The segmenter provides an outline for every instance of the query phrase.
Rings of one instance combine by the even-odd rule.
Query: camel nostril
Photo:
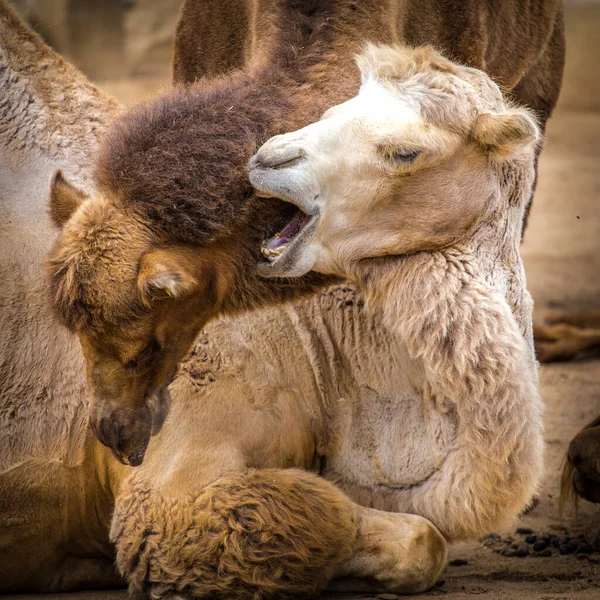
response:
[[[254,169],[260,168],[262,164],[257,154],[256,154],[251,157],[251,158],[248,163],[247,168],[250,172]]]
[[[302,159],[306,157],[305,149],[295,144],[285,144],[275,145],[271,139],[255,153],[248,163],[248,170],[263,170],[285,168],[292,166]]]
[[[103,417],[93,424],[92,428],[98,440],[104,445],[112,449],[116,449],[119,442],[119,434],[120,430],[118,421],[112,415],[105,417]]]

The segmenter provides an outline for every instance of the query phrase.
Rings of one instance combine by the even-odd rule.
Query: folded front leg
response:
[[[358,507],[331,483],[311,473],[293,469],[265,469],[246,472],[230,472],[202,489],[169,496],[142,480],[127,482],[117,500],[111,533],[112,540],[116,543],[118,567],[128,580],[131,592],[158,599],[193,598],[239,599],[246,598],[298,598],[315,596],[336,576],[367,577],[382,591],[412,592],[424,590],[433,585],[446,560],[445,542],[433,525],[418,516],[392,515]]]

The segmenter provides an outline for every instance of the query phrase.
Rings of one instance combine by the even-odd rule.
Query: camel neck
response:
[[[345,0],[330,0],[326,2],[315,0],[253,0],[251,11],[250,26],[252,31],[248,64],[252,72],[262,71],[266,68],[275,68],[285,73],[303,87],[303,93],[313,93],[320,89],[330,95],[333,102],[356,92],[356,85],[351,85],[350,80],[358,81],[358,73],[353,59],[362,49],[366,41],[377,43],[393,43],[398,41],[398,32],[401,28],[402,12],[394,0],[363,0],[356,2]],[[336,88],[337,94],[329,92],[329,88]]]
[[[294,59],[309,60],[310,56],[323,51],[328,52],[350,50],[350,61],[352,51],[359,51],[362,44],[366,41],[385,43],[393,42],[402,21],[403,11],[396,0],[362,0],[358,1],[346,0],[252,0],[250,10],[250,27],[253,33],[251,42],[252,56],[263,53],[270,54],[273,60],[281,59],[285,60]]]
[[[525,288],[522,280],[513,282],[512,286],[503,281],[505,274],[499,271],[484,273],[484,265],[473,248],[467,246],[450,248],[442,251],[367,261],[361,266],[357,279],[369,303],[383,308],[384,322],[406,343],[411,357],[421,360],[432,384],[449,398],[459,398],[467,392],[463,389],[456,391],[472,371],[491,369],[510,371],[511,376],[521,372],[536,381],[535,363],[525,324],[518,321],[524,315],[520,305],[517,312],[507,296],[512,287]],[[477,393],[493,397],[501,385],[499,380],[482,380]],[[505,363],[484,364],[491,357],[505,357]],[[520,361],[514,362],[515,355],[520,355]]]
[[[63,169],[71,181],[85,189],[89,189],[90,183],[87,173],[91,146],[97,144],[100,134],[118,111],[117,103],[100,92],[73,67],[55,52],[48,48],[39,36],[24,26],[13,10],[3,2],[0,2],[0,87],[3,91],[0,107],[0,144],[3,148],[3,162],[13,169],[22,167],[24,162],[44,163],[43,169],[50,163]],[[81,139],[91,140],[81,149]],[[32,167],[37,171],[40,167],[36,164]]]

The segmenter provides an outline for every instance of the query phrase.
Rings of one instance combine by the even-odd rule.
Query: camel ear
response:
[[[484,113],[479,116],[475,124],[473,136],[476,142],[487,152],[497,158],[507,158],[517,153],[527,147],[538,142],[540,137],[540,131],[534,119],[529,112],[522,110],[510,110],[499,113]]]
[[[63,176],[62,171],[58,170],[54,176],[51,187],[49,206],[49,211],[52,221],[56,227],[62,228],[81,204],[87,197],[85,193],[69,183]]]
[[[194,274],[194,267],[192,262],[185,252],[172,249],[161,249],[149,252],[142,257],[138,274],[138,288],[143,302],[149,305],[152,301],[167,298],[178,298],[193,293],[198,287],[198,281]]]

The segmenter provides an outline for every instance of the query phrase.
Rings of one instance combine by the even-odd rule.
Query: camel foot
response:
[[[352,577],[354,581],[342,580],[332,583],[332,589],[340,591],[389,592],[400,594],[411,594],[425,591],[433,587],[444,569],[447,559],[447,545],[445,539],[433,524],[424,518],[416,515],[384,512],[372,509],[358,507],[359,521],[358,536],[353,556],[340,567],[336,575],[346,577]],[[352,590],[347,586],[357,582],[359,587]]]

